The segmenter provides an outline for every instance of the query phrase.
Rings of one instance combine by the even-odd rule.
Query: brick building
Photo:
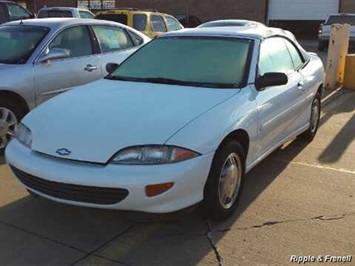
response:
[[[117,7],[133,7],[145,9],[156,9],[160,11],[174,15],[185,14],[189,14],[199,17],[202,21],[206,20],[234,18],[255,20],[273,26],[281,27],[291,30],[297,35],[307,33],[315,38],[319,25],[326,17],[330,13],[346,12],[347,13],[355,13],[355,0],[255,0],[90,0],[83,1],[79,0],[16,0],[19,2],[25,3],[30,11],[37,12],[42,6],[70,6],[74,7],[79,5],[83,6],[82,3],[105,2],[110,2]]]
[[[262,22],[274,21],[272,15],[282,12],[288,14],[282,10],[274,10],[274,6],[281,6],[280,3],[285,3],[285,6],[295,14],[293,5],[301,6],[305,11],[310,10],[312,14],[309,18],[302,16],[295,20],[317,20],[314,15],[329,1],[332,12],[342,12],[355,13],[355,0],[269,0],[115,0],[116,7],[130,7],[158,9],[160,11],[172,14],[184,14],[188,13],[198,16],[203,20],[207,20],[223,18],[243,18],[255,20]],[[70,6],[74,7],[78,5],[79,0],[16,0],[19,2],[25,3],[30,11],[37,12],[42,6]],[[298,12],[299,15],[308,14],[307,12]],[[276,20],[288,20],[281,17]],[[312,7],[312,2],[314,3]]]

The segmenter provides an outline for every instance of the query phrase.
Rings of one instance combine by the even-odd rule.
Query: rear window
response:
[[[327,22],[326,21],[326,25],[330,25],[338,23],[339,24],[346,24],[355,25],[355,16],[352,16],[341,15],[337,16],[330,16]]]
[[[100,14],[95,17],[97,19],[107,20],[117,22],[122,24],[127,25],[127,15],[123,14]]]
[[[90,13],[86,11],[81,11],[80,9],[79,13],[81,18],[86,18],[91,19],[95,17]]]
[[[38,15],[38,18],[55,17],[73,17],[72,13],[71,11],[59,10],[41,10]]]
[[[133,28],[134,28],[139,31],[145,31],[147,22],[147,16],[144,14],[136,14],[134,15],[133,16]]]

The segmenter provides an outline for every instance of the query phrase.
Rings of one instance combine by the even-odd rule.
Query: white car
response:
[[[234,19],[225,19],[223,20],[217,20],[209,21],[199,25],[198,28],[202,28],[219,27],[234,27],[238,26],[243,27],[265,27],[267,26],[259,22],[250,20]]]
[[[93,19],[95,16],[92,12],[86,9],[77,8],[69,7],[45,7],[40,9],[37,15],[38,18],[51,18],[49,17],[62,18],[66,17],[68,18],[72,17],[73,18],[82,18]]]
[[[204,216],[218,220],[227,218],[236,208],[245,174],[283,143],[300,134],[310,141],[316,134],[319,122],[324,71],[322,63],[317,55],[305,52],[298,43],[289,38],[290,34],[277,28],[220,28],[184,30],[166,34],[144,46],[126,60],[106,78],[68,92],[48,101],[32,111],[22,121],[13,140],[6,149],[6,158],[15,176],[32,193],[59,202],[81,206],[160,213],[171,212],[199,203],[199,209]]]

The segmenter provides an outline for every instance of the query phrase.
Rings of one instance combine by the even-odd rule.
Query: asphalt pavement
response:
[[[355,92],[342,88],[335,92],[327,92],[322,113],[321,124],[316,138],[309,144],[297,139],[289,142],[273,153],[247,175],[245,181],[245,187],[238,210],[230,219],[221,223],[211,222],[200,218],[190,210],[163,215],[84,208],[55,203],[44,199],[33,199],[11,175],[10,171],[3,158],[0,158],[0,265],[153,265],[298,265],[291,260],[316,260],[311,265],[324,265],[316,259],[327,259],[326,255],[337,256],[352,256],[352,262],[336,263],[324,263],[328,265],[355,265],[355,132]]]

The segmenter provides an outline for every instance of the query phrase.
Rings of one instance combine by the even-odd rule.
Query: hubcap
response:
[[[318,122],[320,113],[319,106],[319,101],[316,99],[313,104],[312,107],[310,123],[311,125],[311,131],[313,134],[316,130],[318,126]]]
[[[17,128],[17,119],[14,113],[10,110],[6,108],[2,107],[0,107],[0,149],[1,149],[5,148],[12,136],[13,137],[14,136],[16,128]]]
[[[219,194],[219,200],[221,205],[224,209],[228,209],[232,207],[235,202],[237,198],[241,182],[241,163],[240,159],[238,155],[233,153],[228,156],[223,165],[219,179],[219,186],[218,190]]]

